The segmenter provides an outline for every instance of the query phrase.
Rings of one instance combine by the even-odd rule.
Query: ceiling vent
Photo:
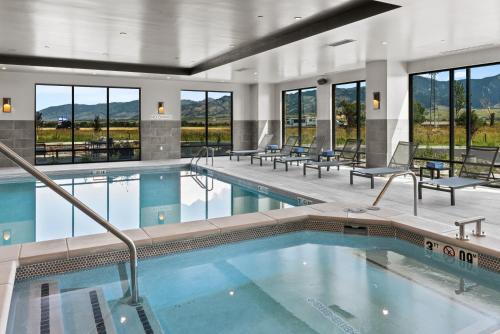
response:
[[[235,69],[234,72],[242,72],[249,71],[252,69],[250,68],[242,67],[244,68]]]
[[[340,41],[338,41],[327,45],[331,47],[336,47],[347,44],[354,42],[356,41],[353,39],[345,39]]]
[[[442,55],[447,55],[461,53],[465,52],[478,50],[483,49],[490,48],[495,46],[495,44],[491,43],[487,44],[486,44],[469,47],[451,50],[441,52]]]

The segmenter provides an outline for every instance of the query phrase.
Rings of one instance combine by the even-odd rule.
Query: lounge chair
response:
[[[455,206],[455,190],[463,188],[486,185],[491,182],[494,178],[493,170],[499,150],[499,147],[469,147],[463,159],[462,165],[458,177],[450,177],[448,178],[420,181],[418,187],[418,193],[419,199],[422,199],[422,190],[423,188],[446,192],[449,192],[451,196],[451,205]]]
[[[357,159],[359,152],[361,141],[354,139],[348,139],[345,143],[340,155],[339,155],[338,159],[329,161],[322,161],[310,162],[304,163],[303,168],[303,175],[306,175],[307,168],[316,169],[318,170],[318,178],[321,178],[321,168],[327,168],[328,171],[331,167],[335,167],[339,170],[341,165],[342,166],[350,165],[354,167],[358,163]]]
[[[387,167],[369,168],[357,169],[350,171],[350,184],[353,185],[353,176],[359,176],[361,177],[370,178],[371,182],[371,189],[375,188],[374,187],[374,176],[385,176],[394,174],[409,170],[413,164],[413,161],[418,145],[413,143],[400,141],[397,146],[392,157],[388,166]]]
[[[248,150],[234,150],[229,152],[229,156],[231,161],[233,156],[236,156],[238,161],[240,160],[240,156],[249,156],[254,154],[263,153],[267,152],[267,147],[270,143],[274,135],[270,134],[266,134],[259,144],[257,148],[258,149]]]
[[[277,163],[281,163],[285,164],[285,170],[288,171],[289,163],[297,162],[297,164],[300,162],[314,161],[318,161],[324,145],[325,141],[323,138],[314,137],[314,138],[310,145],[306,155],[304,156],[287,156],[279,157],[273,160],[273,168],[276,169]]]
[[[283,146],[279,152],[269,153],[264,153],[252,154],[251,157],[251,164],[253,164],[253,160],[255,159],[260,160],[260,166],[262,166],[263,159],[271,158],[273,160],[280,157],[290,156],[293,148],[296,144],[298,140],[298,136],[289,136],[286,142]]]

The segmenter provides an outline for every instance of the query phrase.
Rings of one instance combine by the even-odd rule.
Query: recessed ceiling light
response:
[[[265,16],[261,15],[258,15],[257,18],[263,18]]]
[[[442,39],[441,42],[442,43],[446,42],[446,40]]]
[[[303,18],[301,16],[297,16],[293,18],[296,20],[299,20]]]
[[[127,35],[127,32],[121,32],[118,34],[123,35]]]
[[[171,77],[169,76],[167,76],[167,79],[171,79]]]
[[[386,45],[389,43],[386,41],[382,41],[381,43],[382,45]]]
[[[4,70],[7,70],[7,67],[4,66],[0,69]]]
[[[257,72],[252,73],[255,75],[256,75],[259,73]]]

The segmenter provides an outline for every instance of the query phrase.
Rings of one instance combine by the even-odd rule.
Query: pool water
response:
[[[458,262],[453,262],[439,254],[429,254],[424,249],[396,239],[314,232],[299,232],[144,260],[139,263],[139,283],[142,306],[148,326],[156,333],[363,333],[491,333],[500,328],[500,275]],[[67,333],[87,333],[95,331],[95,324],[91,317],[87,317],[89,305],[88,289],[94,289],[101,300],[102,317],[109,333],[145,333],[144,328],[134,308],[119,301],[127,290],[127,265],[121,264],[96,269],[18,282],[15,286],[8,329],[8,333],[30,333],[33,314],[35,326],[39,325],[39,311],[27,312],[41,304],[39,294],[31,292],[43,283],[51,283],[58,299],[51,300],[51,316],[62,315],[59,325]],[[51,322],[58,325],[54,317]]]
[[[270,193],[261,193],[254,187],[221,177],[209,177],[200,174],[197,180],[189,175],[189,172],[181,170],[160,170],[111,174],[102,176],[82,175],[67,176],[54,178],[58,184],[89,206],[122,230],[162,224],[169,224],[284,208],[297,205],[297,199]],[[0,183],[0,246],[27,242],[40,241],[104,232],[104,229],[40,182],[25,179],[24,181]]]

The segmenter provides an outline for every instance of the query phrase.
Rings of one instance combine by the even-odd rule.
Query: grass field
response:
[[[37,129],[37,143],[66,142],[72,142],[72,133],[71,129],[38,128]],[[116,141],[119,140],[139,140],[139,129],[134,127],[132,128],[110,127],[110,137]],[[106,137],[107,133],[103,130],[96,132],[91,128],[81,128],[75,131],[75,142],[89,141],[96,140],[102,137]]]
[[[205,142],[205,127],[202,126],[198,127],[190,126],[192,127],[186,127],[182,126],[181,129],[181,142]],[[208,136],[208,141],[213,142],[220,142],[231,143],[231,130],[230,126],[224,126],[222,127],[209,127]]]

